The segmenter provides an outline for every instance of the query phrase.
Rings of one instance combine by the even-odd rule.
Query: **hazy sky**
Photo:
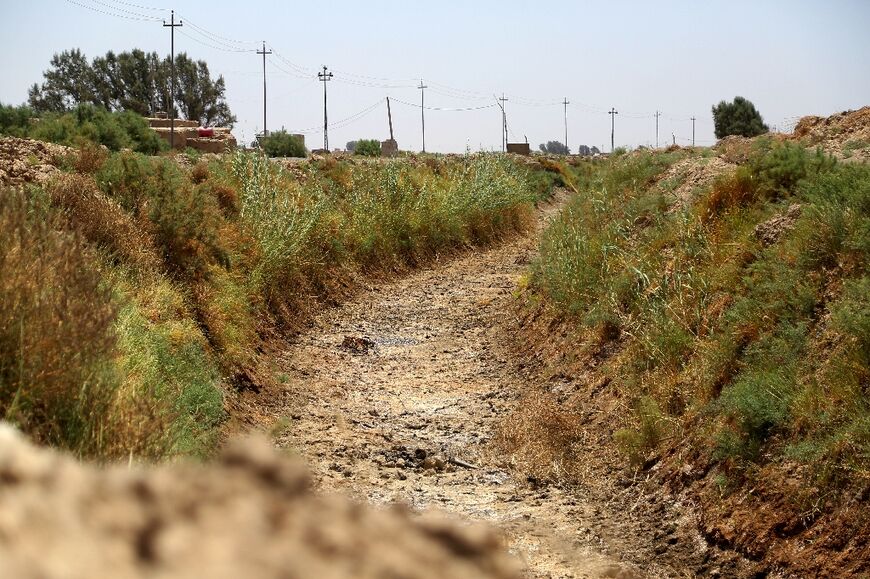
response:
[[[420,149],[420,109],[400,102],[420,104],[419,79],[427,83],[426,106],[470,111],[426,110],[427,150],[443,152],[501,148],[501,115],[493,95],[505,93],[511,141],[529,140],[533,147],[547,140],[564,140],[562,99],[567,96],[569,143],[573,151],[579,143],[610,149],[610,107],[616,107],[616,145],[653,144],[655,137],[654,111],[661,110],[659,143],[691,140],[691,116],[695,115],[697,144],[713,143],[711,105],[739,94],[753,101],[771,126],[783,127],[805,114],[825,115],[870,104],[870,1],[725,0],[632,2],[443,0],[434,2],[380,0],[284,2],[264,0],[241,2],[181,0],[172,5],[160,0],[0,0],[3,9],[0,42],[0,103],[21,104],[55,52],[78,46],[89,57],[136,48],[168,54],[170,38],[160,21],[172,7],[185,23],[176,35],[176,50],[207,61],[212,73],[225,76],[229,105],[238,118],[235,135],[249,142],[262,127],[262,57],[255,54],[262,39],[276,52],[267,58],[268,129],[307,130],[307,146],[322,146],[323,86],[314,77],[322,64],[336,74],[329,86],[330,147],[341,147],[352,138],[388,138],[386,106],[379,101],[392,96],[395,134],[402,149]]]

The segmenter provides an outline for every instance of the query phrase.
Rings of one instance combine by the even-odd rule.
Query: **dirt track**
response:
[[[498,525],[509,537],[512,550],[528,563],[534,577],[626,577],[675,574],[670,570],[637,566],[646,562],[634,547],[643,543],[620,505],[585,502],[582,496],[551,487],[539,488],[513,475],[506,459],[492,452],[488,445],[499,420],[515,405],[523,378],[505,358],[502,342],[515,325],[509,305],[517,280],[526,270],[537,240],[533,234],[485,251],[477,251],[403,279],[369,289],[345,305],[321,313],[310,330],[298,336],[279,362],[288,391],[277,436],[278,445],[291,448],[307,459],[322,490],[346,492],[374,503],[406,502],[416,508],[432,507]],[[558,210],[558,202],[541,209],[539,227]]]

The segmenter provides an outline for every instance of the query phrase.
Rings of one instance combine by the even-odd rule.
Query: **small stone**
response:
[[[431,457],[427,457],[422,463],[422,468],[426,470],[431,470],[436,468],[436,463],[435,459]]]
[[[419,460],[424,460],[427,458],[428,454],[426,450],[421,448],[419,448],[415,450],[415,458]]]
[[[407,479],[407,475],[402,471],[398,471],[396,476],[397,476],[398,479],[403,481]]]

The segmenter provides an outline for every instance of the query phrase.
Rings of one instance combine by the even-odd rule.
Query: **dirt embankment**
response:
[[[151,578],[207,577],[218,578],[394,578],[421,579],[468,577],[514,579],[520,576],[519,562],[507,554],[499,536],[486,527],[463,524],[435,515],[417,516],[402,508],[374,509],[334,496],[317,496],[311,492],[309,476],[301,465],[277,454],[265,441],[238,441],[228,446],[219,462],[211,465],[173,465],[153,469],[101,468],[81,464],[54,451],[33,447],[9,426],[0,424],[0,576],[20,579]]]
[[[854,111],[846,111],[827,117],[809,116],[801,118],[790,137],[808,145],[819,146],[828,153],[840,159],[856,162],[870,161],[870,105]]]
[[[0,137],[0,185],[9,185],[14,186],[32,183],[41,183],[61,171],[56,167],[67,154],[73,149],[60,145],[39,141],[10,137]]]
[[[521,329],[512,337],[510,354],[528,376],[525,400],[518,405],[520,412],[506,421],[507,445],[527,470],[584,487],[605,489],[608,481],[617,481],[603,496],[625,497],[625,504],[641,519],[658,516],[679,522],[656,561],[676,557],[697,573],[727,576],[856,577],[870,576],[870,486],[857,484],[857,491],[841,497],[806,484],[812,477],[796,463],[770,461],[752,474],[753,483],[736,489],[726,487],[708,452],[688,449],[704,447],[704,443],[691,444],[692,433],[705,427],[700,422],[688,426],[681,436],[664,442],[658,451],[645,456],[639,469],[630,467],[626,458],[617,454],[613,434],[626,425],[632,409],[603,367],[623,352],[621,340],[597,339],[543,304],[538,296],[525,295],[513,306]],[[870,151],[870,107],[825,118],[804,117],[791,135],[779,138],[821,148],[845,162],[865,162]],[[675,208],[692,202],[692,193],[746,162],[753,140],[730,136],[716,144],[714,157],[690,157],[673,165],[655,185],[673,194]],[[754,234],[764,245],[774,244],[794,223],[803,208],[796,203],[756,227]],[[734,553],[734,566],[720,558],[710,565],[703,550],[680,548],[686,544],[715,546]],[[747,559],[739,562],[738,552]]]

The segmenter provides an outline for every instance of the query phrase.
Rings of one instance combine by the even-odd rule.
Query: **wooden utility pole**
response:
[[[388,114],[388,118],[390,135],[390,140],[394,140],[393,126],[392,122],[390,102],[390,98],[386,96],[386,101]]]
[[[611,115],[611,123],[612,127],[611,136],[611,154],[614,150],[614,137],[615,117],[618,113],[615,108],[612,108],[610,112],[609,110],[607,114]]]
[[[421,90],[421,116],[422,138],[422,152],[425,153],[426,152],[425,147],[425,101],[424,97],[425,93],[425,89],[428,88],[423,82],[422,78],[420,84],[417,88]]]
[[[508,133],[506,117],[506,113],[504,103],[508,101],[503,92],[502,98],[498,99],[501,103],[500,107],[502,112],[503,120],[503,152],[506,152],[506,148],[508,137]]]
[[[328,127],[327,104],[327,82],[333,78],[333,73],[329,72],[325,64],[322,68],[324,72],[318,73],[318,77],[321,82],[323,82],[324,90],[324,150],[328,152],[329,151],[328,136]]]
[[[570,154],[570,149],[568,145],[568,134],[567,111],[567,106],[571,103],[567,100],[567,96],[563,99],[564,111],[564,118],[565,140],[566,154]]]
[[[272,54],[271,50],[266,51],[265,42],[264,40],[262,51],[257,51],[257,54],[263,56],[263,135],[264,137],[268,136],[267,127],[267,104],[266,81],[266,54]]]
[[[174,10],[172,10],[170,23],[168,25],[164,19],[163,24],[164,27],[170,27],[171,33],[171,55],[170,59],[171,65],[171,88],[169,104],[170,110],[170,147],[174,148],[175,143],[174,138],[174,126],[175,114],[174,99],[175,95],[174,91],[175,87],[174,49],[174,29],[177,27],[182,27],[184,23],[180,20],[176,24],[174,20]]]
[[[696,119],[693,115],[693,117],[691,117],[692,125],[692,146],[694,149],[695,145],[695,123]]]

